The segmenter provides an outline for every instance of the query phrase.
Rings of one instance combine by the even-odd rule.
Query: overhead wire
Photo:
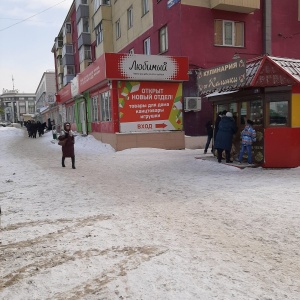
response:
[[[52,9],[53,7],[57,6],[66,1],[68,0],[64,0],[60,2],[41,11],[31,16],[24,19],[22,19],[22,20],[7,27],[0,29],[0,32],[6,30],[10,28],[26,21],[38,15],[43,13],[48,10]]]

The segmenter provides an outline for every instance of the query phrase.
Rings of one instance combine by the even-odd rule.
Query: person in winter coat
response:
[[[75,156],[74,145],[75,141],[73,133],[71,129],[70,123],[66,122],[65,124],[64,122],[64,129],[63,134],[58,137],[59,142],[60,141],[64,141],[66,143],[62,145],[62,167],[65,167],[65,159],[66,157],[70,157],[72,162],[72,168],[75,169]]]
[[[233,136],[236,132],[237,131],[237,127],[233,118],[233,116],[231,112],[227,112],[225,116],[222,117],[219,126],[214,147],[217,149],[217,154],[218,162],[221,163],[222,155],[222,153],[225,149],[226,163],[231,163],[230,157],[230,153],[232,146],[232,142]]]
[[[247,158],[248,164],[252,164],[252,143],[256,141],[256,132],[253,128],[253,121],[247,119],[245,127],[241,133],[241,139],[242,139],[241,143],[241,147],[239,157],[239,162],[241,163],[243,158],[244,152],[247,151],[248,156]]]
[[[208,121],[205,126],[207,131],[207,141],[205,147],[204,154],[206,154],[211,141],[213,137],[213,126],[212,121]],[[213,154],[213,143],[212,145],[211,151]]]

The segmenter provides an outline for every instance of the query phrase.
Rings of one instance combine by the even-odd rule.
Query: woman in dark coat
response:
[[[73,133],[71,130],[71,128],[70,123],[66,122],[68,123],[64,123],[64,130],[63,134],[58,137],[59,142],[60,141],[64,141],[66,143],[62,145],[62,167],[65,167],[65,158],[67,157],[71,157],[72,164],[72,168],[75,169],[75,159],[74,144],[75,142]]]
[[[223,117],[222,118],[219,124],[219,129],[217,133],[215,144],[215,148],[217,149],[218,155],[218,161],[220,164],[222,157],[222,153],[225,149],[226,160],[226,164],[227,163],[233,162],[230,160],[230,153],[232,146],[232,142],[233,136],[236,132],[237,131],[237,127],[233,118],[231,112],[227,112],[225,116]]]

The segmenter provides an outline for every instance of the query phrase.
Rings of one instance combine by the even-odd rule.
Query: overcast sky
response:
[[[6,89],[13,90],[13,83],[12,76],[14,79],[14,88],[22,92],[35,93],[43,73],[48,70],[54,70],[54,59],[51,50],[53,46],[55,37],[57,36],[62,26],[73,0],[11,0],[7,1],[0,1],[0,38],[1,42],[0,53],[0,64],[1,68],[0,77],[0,95]]]

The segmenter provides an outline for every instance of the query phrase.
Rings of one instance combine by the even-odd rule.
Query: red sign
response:
[[[105,57],[106,56],[102,55],[84,70],[82,73],[78,74],[78,85],[79,93],[82,93],[97,84],[104,80],[106,77],[106,70]]]
[[[71,85],[70,83],[68,84],[57,93],[58,95],[57,99],[59,99],[59,101],[57,102],[63,103],[72,98],[71,91]]]

